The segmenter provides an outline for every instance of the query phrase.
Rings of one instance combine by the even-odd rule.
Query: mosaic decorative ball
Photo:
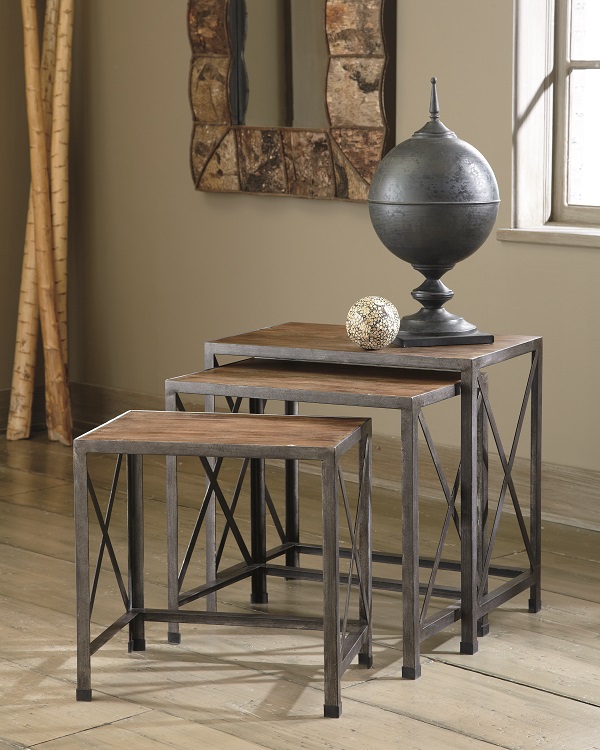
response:
[[[357,301],[350,309],[347,316],[346,327],[349,338],[361,348],[369,350],[381,349],[389,345],[395,338],[398,333],[400,325],[400,317],[395,306],[386,299],[379,296],[367,296]]]

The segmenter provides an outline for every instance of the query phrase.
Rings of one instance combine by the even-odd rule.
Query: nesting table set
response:
[[[121,629],[128,626],[130,651],[145,649],[145,621],[168,622],[169,642],[179,643],[179,623],[191,622],[268,627],[324,629],[325,716],[341,715],[340,677],[355,656],[367,668],[372,664],[372,589],[402,590],[403,634],[403,677],[413,679],[420,675],[420,643],[460,619],[461,627],[460,653],[475,654],[479,636],[487,634],[489,612],[529,588],[529,611],[540,610],[541,444],[542,339],[534,336],[497,336],[493,344],[361,350],[348,339],[343,325],[289,323],[205,343],[205,370],[166,380],[166,412],[129,412],[75,440],[74,449],[78,618],[78,700],[91,700],[91,655]],[[310,417],[299,414],[300,403],[399,409],[401,433],[401,550],[380,552],[371,538],[371,420],[358,417]],[[166,455],[168,603],[164,611],[144,607],[142,455]],[[267,577],[272,576],[323,581],[323,618],[276,616],[264,612],[234,615],[216,612],[216,592],[233,583],[249,578],[253,604],[267,604]],[[116,477],[104,516],[86,466],[88,453],[117,453],[117,471],[126,455],[128,502],[128,582],[120,572],[110,537],[109,522],[115,498]],[[486,368],[519,357],[529,357],[530,363],[512,444],[507,451],[502,443],[488,390]],[[446,503],[443,526],[435,557],[423,558],[419,549],[418,437],[421,430],[435,466]],[[447,481],[422,411],[429,405],[455,397],[460,399],[460,468],[453,486]],[[207,480],[206,491],[183,562],[179,560],[177,455],[199,456]],[[318,460],[322,483],[322,544],[307,544],[301,537],[298,461]],[[90,637],[91,613],[104,549],[110,558],[124,602],[124,614],[92,641]],[[511,500],[528,556],[525,568],[492,565],[492,551],[506,497]],[[522,510],[512,472],[527,413],[530,432],[529,523]],[[285,468],[285,518],[279,520],[265,481],[265,460],[283,459]],[[494,515],[488,513],[488,434],[492,435],[504,477]],[[206,534],[206,580],[186,591],[183,585],[201,528]],[[351,509],[340,460],[350,448],[358,446],[358,488],[355,509]],[[102,532],[101,553],[90,589],[88,523],[89,497]],[[226,458],[242,458],[243,465],[231,502],[218,482],[222,464]],[[247,544],[235,514],[245,475],[250,474],[250,538]],[[443,560],[443,541],[452,523],[460,535],[460,561]],[[218,568],[227,535],[234,537],[242,561],[223,570]],[[372,562],[401,564],[401,576],[386,578],[372,577]],[[437,585],[436,572],[446,569],[460,572],[460,588]],[[185,412],[184,395],[204,396],[204,413]],[[266,519],[269,512],[281,543],[267,550]],[[340,546],[340,507],[344,507],[350,546]],[[284,402],[284,416],[264,414],[269,400]],[[232,413],[215,413],[215,398],[225,396]],[[450,600],[448,606],[428,614],[431,597]],[[323,556],[319,569],[301,564],[306,554]],[[358,613],[353,619],[348,608],[351,588],[357,593]],[[226,526],[217,539],[216,508],[221,510]],[[183,608],[202,597],[206,605],[202,611]],[[429,583],[419,584],[419,569],[430,569]],[[340,574],[340,558],[350,560],[350,573]],[[250,414],[240,414],[242,399],[248,399]],[[345,587],[346,607],[340,606],[340,586]],[[504,579],[495,589],[490,587],[490,577]]]

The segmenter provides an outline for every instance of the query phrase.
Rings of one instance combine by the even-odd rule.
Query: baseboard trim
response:
[[[101,424],[130,409],[146,409],[157,410],[164,409],[164,400],[157,396],[80,383],[72,382],[70,388],[74,435],[80,434]],[[46,430],[44,385],[35,386],[34,392],[31,427],[32,431]],[[6,434],[10,401],[10,389],[0,390],[0,434]]]
[[[543,520],[600,532],[600,472],[543,462],[542,489],[543,494],[542,513]],[[164,399],[159,396],[81,383],[70,383],[71,401],[75,434],[80,434],[109,420],[130,409],[164,409]],[[373,486],[400,492],[400,438],[376,434],[373,438]],[[516,458],[513,470],[513,477],[520,498],[528,498],[529,471],[527,460]],[[452,484],[458,463],[459,449],[451,446],[438,446],[440,459],[448,474],[448,482]],[[45,429],[44,388],[40,386],[35,389],[32,422],[32,429]],[[440,491],[434,471],[423,470],[421,474],[420,496],[425,497],[440,498]],[[10,391],[3,389],[0,393],[0,431],[6,432]],[[498,459],[492,454],[490,458],[490,485],[498,484],[502,475]],[[185,403],[188,409],[203,410],[203,401],[200,397],[194,401]],[[316,468],[308,463],[302,466],[302,470],[312,474]],[[505,503],[506,512],[512,512],[512,505],[508,492]],[[428,463],[423,448],[423,468]],[[357,481],[350,471],[346,479]],[[525,516],[529,508],[522,508]]]
[[[75,382],[70,384],[71,401],[74,430],[75,434],[80,434],[101,424],[129,410],[159,410],[164,409],[164,399],[159,396]]]
[[[542,466],[542,518],[544,522],[557,523],[593,531],[600,531],[600,472],[544,462]],[[372,487],[401,492],[400,454],[400,438],[382,435],[373,435],[373,464]],[[419,498],[443,501],[443,495],[424,442],[419,442]],[[517,457],[514,462],[512,476],[524,516],[529,517],[529,462],[525,459]],[[438,445],[437,449],[448,483],[452,486],[459,462],[459,447]],[[498,456],[491,453],[489,463],[490,503],[496,504],[503,478],[502,468]],[[503,512],[515,515],[510,495],[507,489]],[[307,462],[301,470],[317,475],[319,468]],[[346,480],[357,482],[359,477],[346,467],[344,473]]]

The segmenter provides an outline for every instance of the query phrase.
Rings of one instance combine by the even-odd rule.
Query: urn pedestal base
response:
[[[403,316],[400,321],[399,331],[392,345],[401,347],[438,346],[490,343],[494,343],[494,335],[480,332],[477,327],[460,316],[449,312],[442,306],[453,298],[454,292],[442,283],[440,278],[450,267],[439,266],[435,267],[412,266],[426,276],[421,285],[412,291],[411,296],[424,306],[415,313]]]

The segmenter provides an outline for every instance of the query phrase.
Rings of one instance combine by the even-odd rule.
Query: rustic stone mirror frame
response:
[[[227,14],[230,0],[188,0],[188,24],[192,55],[190,75],[190,101],[194,120],[191,150],[191,169],[196,189],[204,191],[233,192],[358,201],[365,201],[374,171],[382,157],[394,144],[394,125],[396,0],[326,0],[325,29],[329,53],[325,98],[330,127],[323,129],[253,127],[234,124],[230,109],[229,76],[234,53],[228,31]]]

